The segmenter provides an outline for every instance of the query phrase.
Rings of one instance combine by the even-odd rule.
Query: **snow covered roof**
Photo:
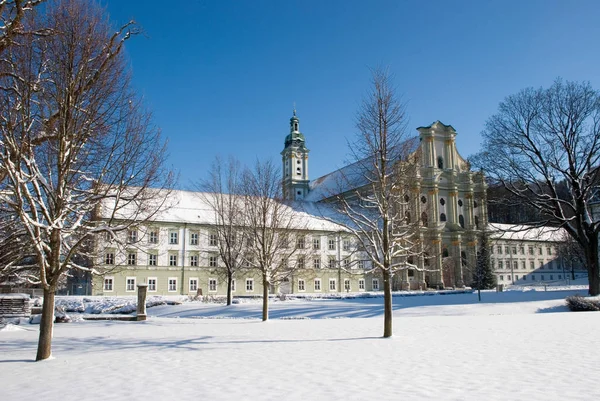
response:
[[[564,241],[566,233],[565,229],[554,227],[539,227],[527,225],[514,225],[508,224],[490,223],[488,226],[491,232],[491,238],[495,240],[503,239],[506,240],[533,241],[544,241],[559,242]]]
[[[314,180],[309,183],[309,193],[305,198],[306,201],[315,202],[365,186],[369,183],[368,174],[367,175],[369,159],[367,158],[355,162]],[[416,151],[419,145],[418,137],[412,137],[397,145],[399,149],[409,148],[409,155]]]
[[[215,194],[210,193],[179,190],[163,191],[165,195],[160,201],[165,201],[164,207],[148,220],[166,223],[182,223],[206,225],[214,225],[216,221],[215,214],[210,201]],[[345,231],[342,226],[334,223],[323,217],[322,208],[317,208],[306,202],[293,202],[285,205],[282,213],[291,214],[293,228],[320,231]],[[137,214],[133,209],[135,205],[131,204],[117,212],[116,218],[129,219]],[[107,201],[101,210],[101,218],[107,218],[114,205],[114,201]],[[138,218],[147,219],[142,212]],[[161,190],[157,190],[159,199],[161,195]],[[239,197],[239,202],[243,202],[243,198]]]

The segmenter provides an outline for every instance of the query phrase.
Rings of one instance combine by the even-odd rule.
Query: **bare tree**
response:
[[[399,99],[391,78],[386,70],[378,69],[372,72],[372,84],[370,90],[362,102],[357,119],[357,136],[355,142],[349,145],[356,161],[342,179],[342,185],[353,189],[340,194],[336,200],[337,207],[345,218],[340,221],[358,240],[360,249],[371,263],[374,270],[382,275],[384,295],[384,337],[392,337],[392,279],[395,272],[409,268],[417,269],[417,265],[412,261],[423,251],[419,228],[420,224],[427,225],[411,208],[410,186],[418,172],[418,164],[415,159],[418,140],[408,137],[406,130],[405,106]]]
[[[572,238],[570,234],[565,231],[562,235],[562,241],[557,244],[557,255],[562,264],[563,272],[565,272],[565,268],[570,274],[572,280],[575,280],[575,269],[585,265],[585,253],[581,245]]]
[[[215,219],[214,232],[220,257],[223,262],[223,268],[219,270],[223,272],[227,282],[227,305],[231,305],[232,299],[232,285],[235,273],[241,270],[247,263],[245,249],[247,231],[243,229],[245,204],[243,198],[240,194],[242,190],[241,183],[242,170],[239,161],[231,157],[225,161],[217,157],[213,163],[207,180],[200,184],[201,189],[207,192],[200,193],[201,199],[208,204],[214,213]]]
[[[295,270],[303,268],[303,259],[292,260],[291,256],[302,251],[291,242],[295,239],[295,233],[300,232],[305,228],[305,223],[296,213],[290,203],[286,203],[282,198],[281,177],[279,172],[272,162],[257,162],[253,170],[246,170],[243,179],[245,202],[244,225],[247,241],[247,254],[246,259],[253,268],[260,272],[262,280],[263,294],[263,300],[262,321],[268,320],[268,299],[270,287],[289,279]]]
[[[47,31],[44,27],[37,31],[31,31],[24,29],[24,20],[27,14],[31,13],[35,7],[46,1],[44,0],[0,0],[0,17],[1,21],[0,30],[0,55],[9,47],[15,44],[17,37],[26,34],[40,34]]]
[[[23,227],[35,257],[39,282],[44,292],[44,299],[37,355],[37,361],[50,358],[54,311],[54,295],[59,283],[71,269],[91,270],[78,262],[91,248],[95,237],[102,234],[117,238],[116,233],[152,216],[162,205],[162,193],[156,188],[172,186],[172,174],[164,169],[165,145],[147,113],[131,88],[127,63],[122,52],[124,44],[137,30],[133,21],[115,31],[104,17],[104,11],[96,4],[88,1],[66,0],[52,3],[28,22],[32,31],[43,27],[51,30],[54,34],[42,36],[28,35],[20,46],[9,47],[4,68],[9,73],[2,77],[0,97],[0,161],[7,171],[0,190],[0,203],[5,204]]]
[[[474,163],[487,170],[488,176],[500,183],[515,199],[539,212],[541,217],[534,223],[540,226],[550,225],[563,227],[584,249],[589,279],[589,295],[600,295],[600,273],[598,261],[598,234],[600,230],[600,221],[594,221],[589,203],[599,185],[600,173],[597,168],[600,157],[600,94],[587,83],[565,82],[559,79],[548,89],[528,88],[508,97],[500,103],[498,113],[489,118],[483,133],[484,140],[483,151],[474,159]]]

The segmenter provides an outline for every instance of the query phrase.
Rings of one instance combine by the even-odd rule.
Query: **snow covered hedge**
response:
[[[596,297],[592,298],[588,298],[577,295],[566,298],[566,303],[568,307],[571,311],[600,311],[600,298]]]

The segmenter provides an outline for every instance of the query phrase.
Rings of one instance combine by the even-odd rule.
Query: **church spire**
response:
[[[283,182],[282,180],[284,198],[291,200],[298,200],[302,199],[307,195],[309,190],[308,167],[308,155],[309,151],[306,147],[304,135],[300,132],[299,121],[296,112],[295,104],[294,103],[293,115],[290,119],[290,133],[285,137],[284,148],[281,153],[283,166]]]

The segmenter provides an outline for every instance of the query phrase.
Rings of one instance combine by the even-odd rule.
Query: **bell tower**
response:
[[[296,111],[294,108],[293,115],[290,120],[290,132],[285,139],[283,152],[281,152],[282,158],[283,175],[282,180],[283,198],[289,200],[302,200],[308,193],[309,189],[308,166],[308,155],[309,151],[306,147],[304,135],[300,131],[299,125],[300,121],[296,115]]]

